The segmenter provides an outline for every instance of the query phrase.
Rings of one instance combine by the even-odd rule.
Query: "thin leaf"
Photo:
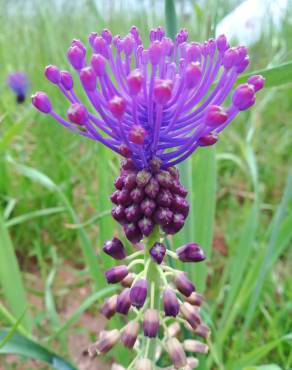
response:
[[[275,67],[258,70],[254,71],[250,73],[246,73],[237,79],[237,84],[243,83],[252,75],[260,74],[261,75],[266,79],[265,83],[265,87],[271,88],[272,87],[276,87],[292,83],[292,61]]]
[[[3,289],[4,296],[8,303],[12,313],[16,317],[20,317],[23,312],[23,308],[29,306],[26,297],[25,290],[20,270],[17,259],[15,255],[14,248],[8,230],[2,217],[2,212],[0,208],[0,239],[1,243],[0,250],[0,283]],[[28,312],[26,312],[23,322],[23,325],[30,333],[32,326],[31,320]]]
[[[53,207],[51,208],[43,209],[27,213],[10,219],[5,223],[6,227],[9,227],[14,226],[21,223],[29,221],[35,218],[48,216],[54,214],[60,213],[65,211],[65,207]]]
[[[20,327],[21,322],[23,319],[27,310],[27,308],[26,307],[23,311],[22,315],[16,320],[13,326],[9,331],[6,336],[0,343],[0,349],[4,347],[9,341],[13,336],[18,329],[19,325]]]
[[[88,309],[91,305],[97,301],[102,299],[105,297],[110,295],[116,291],[118,287],[108,287],[92,294],[85,299],[81,304],[73,313],[64,323],[62,326],[57,329],[57,331],[52,334],[48,339],[51,339],[57,336],[58,336],[70,327],[78,318],[82,313]]]
[[[75,368],[71,364],[61,357],[35,342],[21,335],[15,334],[10,340],[9,342],[4,345],[4,347],[0,348],[0,353],[5,354],[14,354],[24,356],[36,360],[47,363],[51,365],[53,369],[60,370],[78,370]],[[9,331],[1,329],[0,332],[0,339],[1,341],[8,335]]]

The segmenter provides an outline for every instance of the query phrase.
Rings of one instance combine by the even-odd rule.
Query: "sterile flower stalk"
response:
[[[81,41],[74,39],[68,49],[67,56],[88,98],[88,103],[82,102],[75,92],[73,77],[70,72],[51,65],[46,67],[45,74],[48,80],[57,86],[69,102],[66,119],[54,111],[51,101],[43,91],[32,96],[32,102],[37,109],[49,115],[66,128],[80,135],[99,142],[123,157],[119,173],[113,185],[114,190],[110,197],[113,204],[112,216],[122,227],[125,237],[134,245],[135,251],[128,256],[122,241],[115,236],[104,243],[103,251],[113,258],[113,266],[104,273],[108,284],[121,284],[121,291],[106,300],[101,309],[102,314],[110,320],[115,314],[130,318],[123,328],[100,333],[97,342],[90,347],[90,355],[106,353],[120,341],[126,347],[134,350],[136,354],[128,369],[154,370],[160,353],[164,350],[175,369],[190,369],[198,366],[198,359],[186,356],[190,353],[207,353],[209,347],[196,339],[182,341],[177,338],[182,323],[196,337],[207,339],[210,333],[208,326],[203,322],[201,311],[203,298],[185,271],[175,269],[167,263],[171,259],[185,263],[201,263],[205,258],[202,247],[192,240],[172,251],[167,249],[165,239],[182,229],[189,212],[187,196],[188,191],[181,182],[177,165],[199,148],[214,145],[222,132],[240,112],[246,110],[255,103],[255,94],[265,85],[262,76],[251,76],[246,83],[236,85],[237,78],[249,64],[247,50],[244,46],[230,47],[224,35],[209,40],[204,43],[188,42],[188,32],[184,28],[177,34],[174,41],[166,37],[162,27],[150,30],[150,43],[147,47],[143,45],[137,27],[133,26],[125,37],[114,36],[105,28],[100,34],[93,32],[89,36],[91,55]],[[230,95],[229,104],[222,105]],[[135,248],[138,242],[142,249]]]

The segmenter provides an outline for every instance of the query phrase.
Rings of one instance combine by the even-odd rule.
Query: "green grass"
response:
[[[11,2],[0,0],[0,174],[0,234],[0,294],[1,300],[0,321],[27,337],[33,334],[37,341],[68,358],[67,346],[68,336],[78,332],[73,325],[81,314],[88,309],[96,310],[95,303],[107,294],[102,271],[111,261],[97,256],[104,240],[121,231],[110,218],[108,197],[113,179],[118,171],[118,158],[106,149],[67,132],[49,118],[31,109],[29,101],[22,107],[16,106],[13,94],[4,86],[7,73],[14,70],[25,70],[31,81],[30,91],[47,90],[57,111],[65,112],[68,106],[57,90],[47,82],[43,75],[44,65],[55,64],[63,69],[68,68],[65,54],[72,37],[85,41],[88,33],[108,26],[114,33],[125,34],[132,24],[137,24],[145,41],[148,27],[165,23],[162,14],[156,14],[142,2],[136,11],[129,11],[126,2],[116,3],[111,10],[107,1],[102,15],[90,0],[80,2],[80,7],[73,2],[59,2],[57,9],[52,1],[32,0]],[[203,149],[194,155],[188,166],[192,169],[192,217],[195,225],[189,224],[186,235],[193,236],[206,248],[208,257],[207,265],[190,272],[199,286],[206,294],[205,317],[212,328],[211,351],[207,360],[200,365],[200,370],[213,369],[260,369],[265,370],[292,369],[291,340],[291,312],[292,306],[291,267],[292,201],[290,172],[292,127],[292,85],[282,84],[291,78],[291,68],[284,67],[276,73],[272,70],[266,74],[269,86],[281,86],[266,89],[260,93],[252,113],[242,113],[221,136],[215,150]],[[270,68],[291,61],[292,33],[290,25],[291,14],[287,14],[280,33],[272,30],[250,49],[251,63],[249,71]],[[208,0],[206,10],[200,9],[194,0],[190,17],[178,15],[178,26],[188,27],[191,39],[202,40],[211,36],[216,22],[234,6],[235,1],[215,1]],[[58,305],[77,285],[86,287],[91,284],[90,296],[66,319],[59,312]],[[54,281],[63,264],[70,266],[76,279],[73,287],[64,280],[61,292],[55,289]],[[30,283],[34,278],[34,273],[40,281],[40,290],[31,287]],[[45,304],[43,309],[34,306],[33,301],[38,296]],[[214,236],[212,244],[212,217],[215,212]],[[1,354],[1,362],[9,370],[9,365]],[[184,235],[176,237],[176,243],[182,243]],[[267,364],[275,364],[279,367],[259,367]],[[18,257],[19,267],[16,262],[13,249]]]

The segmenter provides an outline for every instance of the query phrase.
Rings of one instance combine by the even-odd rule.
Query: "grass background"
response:
[[[133,2],[99,1],[64,1],[19,0],[13,2],[0,0],[0,174],[0,294],[1,300],[0,319],[3,327],[13,325],[19,317],[24,316],[17,330],[27,337],[33,337],[45,346],[69,359],[68,340],[83,328],[71,326],[85,309],[96,314],[98,300],[107,292],[102,272],[109,262],[95,257],[103,241],[119,230],[109,216],[110,205],[108,197],[112,182],[118,171],[118,158],[101,146],[68,133],[49,118],[32,109],[29,100],[22,106],[17,106],[13,95],[7,88],[5,82],[8,73],[17,70],[26,71],[31,82],[30,92],[43,90],[48,92],[57,112],[64,113],[68,107],[62,96],[43,76],[43,69],[48,64],[56,64],[62,69],[67,69],[66,50],[72,38],[79,38],[85,43],[89,32],[108,27],[114,33],[125,34],[133,23],[138,26],[145,42],[149,27],[165,24],[163,13],[156,2],[137,1],[133,8]],[[291,242],[292,227],[291,204],[292,181],[290,169],[291,157],[292,115],[291,104],[292,94],[291,83],[262,91],[258,96],[256,106],[249,112],[242,113],[222,135],[215,149],[202,149],[194,155],[188,165],[192,175],[192,223],[188,230],[207,250],[209,257],[206,267],[191,272],[201,290],[206,283],[206,297],[205,316],[213,331],[210,356],[200,364],[200,369],[249,369],[266,364],[275,364],[271,369],[292,369],[291,334],[292,289],[291,284]],[[280,30],[270,29],[250,50],[251,64],[248,71],[276,66],[291,59],[292,35],[292,10],[290,5]],[[212,35],[216,22],[235,7],[238,1],[206,0],[204,8],[195,1],[189,1],[191,11],[185,15],[183,11],[183,2],[177,2],[178,27],[188,27],[191,40],[202,41]],[[88,297],[76,298],[79,308],[68,316],[64,316],[62,310],[68,297],[80,288],[90,286]],[[73,281],[62,280],[62,269],[68,270]],[[0,357],[5,369],[13,368],[4,355]],[[20,358],[15,368],[19,370],[26,359]],[[179,243],[187,237],[186,233],[177,237],[175,242]],[[214,236],[212,230],[215,199],[216,203]],[[34,305],[34,297],[42,302],[41,306]]]

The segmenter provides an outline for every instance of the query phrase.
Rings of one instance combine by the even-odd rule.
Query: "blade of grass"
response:
[[[29,221],[35,218],[41,217],[45,217],[53,214],[57,214],[65,211],[65,207],[53,207],[51,208],[43,209],[27,213],[10,219],[5,223],[6,227],[9,227],[14,226],[21,223]]]
[[[23,165],[16,162],[10,157],[8,157],[8,161],[12,164],[17,172],[35,182],[40,184],[51,191],[55,192],[65,207],[67,211],[70,216],[71,220],[74,224],[79,224],[80,221],[74,209],[71,205],[66,195],[62,192],[61,188],[56,185],[50,178],[41,172],[35,169],[28,166]],[[84,229],[82,228],[78,228],[77,231],[80,239],[80,243],[86,265],[88,266],[93,281],[97,290],[103,287],[105,283],[103,274],[98,265],[96,260],[96,256],[94,252],[94,249]]]
[[[32,359],[50,364],[52,367],[52,369],[61,370],[78,370],[64,359],[61,357],[35,342],[23,336],[16,334],[14,334],[12,338],[0,349],[0,354],[14,354],[24,356]],[[0,340],[2,341],[6,337],[10,330],[1,329],[0,332]]]
[[[14,247],[7,228],[2,217],[2,210],[0,209],[0,272],[0,283],[3,289],[3,293],[8,303],[12,313],[16,317],[20,317],[23,312],[23,308],[28,306],[25,290],[20,270],[16,256],[15,257]],[[28,332],[31,332],[32,324],[29,312],[26,312],[23,321],[23,325]]]
[[[0,349],[4,347],[18,330],[19,325],[20,327],[21,322],[23,319],[27,310],[27,308],[26,307],[23,311],[23,312],[20,317],[16,320],[14,324],[7,334],[0,343]]]
[[[1,320],[3,323],[7,323],[10,325],[14,326],[17,321],[17,319],[8,311],[4,305],[0,303],[0,316]],[[30,338],[31,336],[31,335],[23,326],[21,322],[17,324],[17,330],[18,332],[26,337]],[[24,315],[26,311],[25,309],[24,313]],[[22,317],[22,316],[23,315],[19,316]]]

